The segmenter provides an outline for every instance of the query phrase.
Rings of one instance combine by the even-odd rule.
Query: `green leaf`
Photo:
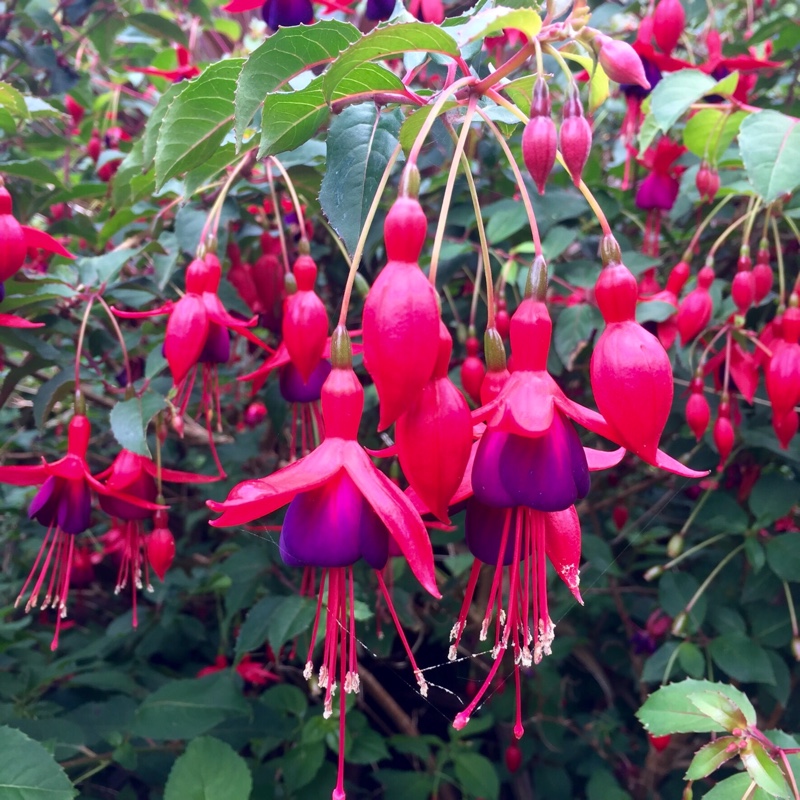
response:
[[[57,373],[43,384],[39,388],[33,400],[34,420],[37,427],[42,428],[56,402],[65,397],[73,391],[75,382],[74,370],[66,369]]]
[[[36,119],[59,117],[65,116],[61,111],[40,98],[25,95],[24,99],[28,113],[31,118]]]
[[[142,139],[142,172],[146,172],[152,168],[155,160],[158,138],[164,119],[172,103],[190,84],[185,81],[173,84],[161,95],[147,122]]]
[[[766,544],[766,554],[767,562],[771,570],[782,579],[789,581],[800,581],[800,533],[792,532],[786,532],[768,540]]]
[[[776,520],[788,515],[800,496],[800,485],[794,481],[786,478],[778,473],[770,472],[760,476],[753,488],[748,500],[748,504],[752,513],[756,516],[756,524],[760,527],[768,526]]]
[[[741,633],[728,633],[714,639],[709,646],[709,652],[712,658],[719,668],[736,681],[775,684],[775,676],[766,651],[752,639]]]
[[[690,118],[687,122],[683,132],[683,142],[689,151],[701,158],[709,160],[712,164],[716,164],[720,156],[726,151],[738,132],[743,120],[749,115],[745,112],[741,111],[730,113],[715,109],[702,109]]]
[[[325,758],[326,749],[323,742],[316,742],[296,746],[290,749],[283,759],[283,777],[286,789],[290,794],[312,782],[321,768]]]
[[[312,137],[329,116],[329,108],[322,94],[322,77],[316,79],[303,89],[292,92],[277,92],[266,97],[262,117],[262,132],[258,158],[295,149]]]
[[[670,303],[653,300],[654,301],[638,302],[636,309],[636,321],[640,324],[647,322],[661,322],[666,320],[676,313],[676,307]]]
[[[351,24],[334,20],[320,20],[310,26],[304,25],[280,28],[252,53],[245,63],[237,80],[235,95],[235,120],[234,127],[237,143],[241,143],[246,129],[267,94],[274,92],[294,77],[307,70],[329,62],[342,51],[361,37],[360,31]]]
[[[28,110],[25,99],[21,93],[11,85],[5,82],[0,82],[0,105],[9,110],[14,116],[22,118],[27,118],[28,114]]]
[[[698,70],[683,70],[664,75],[650,95],[650,109],[655,121],[662,132],[667,132],[690,107],[694,103],[705,95],[710,94],[716,83],[713,78]]]
[[[563,309],[558,315],[553,336],[553,345],[557,354],[568,370],[573,369],[576,359],[588,344],[594,333],[603,326],[603,319],[597,308],[587,303],[580,303]]]
[[[735,755],[738,751],[727,752],[728,746],[737,742],[735,737],[725,736],[706,744],[697,751],[685,775],[685,780],[698,780],[708,776]]]
[[[284,598],[279,596],[266,596],[250,609],[240,629],[235,652],[237,661],[246,653],[262,646],[266,641],[271,620],[276,610],[281,604]]]
[[[183,28],[173,21],[159,14],[147,12],[127,16],[127,22],[138,29],[155,37],[168,42],[176,42],[184,46],[188,46],[188,39]]]
[[[756,191],[766,203],[771,203],[786,193],[793,191],[800,183],[800,121],[773,110],[767,110],[750,116],[742,122],[739,134],[739,146],[748,179]]]
[[[454,756],[455,774],[462,790],[469,797],[480,797],[486,800],[498,800],[500,785],[494,764],[482,755],[471,751],[455,751]]]
[[[12,175],[30,180],[38,183],[52,185],[61,189],[63,185],[61,179],[44,163],[38,159],[32,159],[30,160],[13,160],[0,162],[0,169],[3,174]]]
[[[610,84],[609,79],[601,64],[589,56],[570,52],[570,44],[559,51],[565,58],[577,62],[589,75],[589,104],[588,109],[590,113],[595,112],[605,101],[608,97],[610,92]]]
[[[376,91],[401,92],[406,90],[402,80],[395,74],[384,67],[371,62],[367,62],[356,67],[338,83],[331,102],[345,98],[352,98],[360,94],[371,93]]]
[[[228,59],[211,65],[176,96],[169,106],[158,132],[155,156],[156,185],[159,190],[169,178],[203,164],[213,155],[230,130],[234,115],[234,95],[238,76],[244,63],[243,59]]]
[[[164,800],[249,800],[252,788],[252,778],[246,762],[230,745],[212,737],[201,737],[191,742],[184,753],[176,760],[170,772],[164,791]]]
[[[18,730],[5,726],[0,726],[0,795],[6,800],[71,800],[77,794],[65,772],[42,745]]]
[[[494,8],[483,10],[471,16],[466,23],[449,29],[454,34],[459,47],[463,47],[472,42],[501,32],[505,28],[518,30],[525,34],[530,40],[534,39],[541,29],[542,21],[538,13],[531,8],[525,8],[513,9],[500,6]]]
[[[278,652],[281,646],[301,633],[308,630],[314,618],[317,604],[315,600],[295,595],[290,595],[284,598],[271,616],[267,629],[267,639],[274,652]]]
[[[725,730],[716,721],[701,713],[689,699],[688,694],[705,691],[720,692],[729,698],[743,713],[748,725],[753,725],[756,721],[755,710],[746,695],[730,685],[701,680],[688,679],[683,681],[663,686],[649,696],[637,713],[638,718],[649,733],[655,736],[677,733],[699,732],[719,732]]]
[[[747,800],[768,800],[772,797],[757,787],[751,792],[752,779],[747,772],[731,776],[717,783],[710,791],[703,795],[702,800],[742,800],[747,794]]]
[[[445,54],[457,59],[459,51],[454,39],[436,25],[418,22],[408,22],[379,27],[362,37],[338,56],[324,76],[323,87],[324,97],[329,101],[333,98],[339,82],[349,75],[354,68],[368,61],[381,60],[404,56],[408,52],[420,51]]]
[[[678,662],[683,670],[691,677],[701,677],[705,671],[705,659],[702,652],[698,646],[693,643],[688,641],[683,641],[678,648]]]
[[[399,134],[399,140],[403,148],[404,153],[408,154],[426,121],[433,109],[433,105],[426,105],[407,115],[401,126]],[[456,107],[455,101],[447,101],[443,105],[440,111],[440,115],[452,110]]]
[[[666,613],[673,617],[683,612],[699,587],[697,580],[690,574],[681,572],[667,571],[661,578],[659,582],[659,603]],[[698,629],[705,618],[707,607],[707,597],[703,593],[695,602],[688,616],[688,620],[694,630]]]
[[[142,398],[136,397],[118,402],[112,409],[110,415],[110,421],[112,432],[120,445],[125,449],[142,456],[151,456],[146,439],[146,426],[155,414],[166,406],[166,401],[161,397],[153,392],[147,392]]]
[[[771,757],[760,742],[750,739],[746,747],[740,754],[746,770],[759,787],[774,796],[788,799],[791,795],[788,784],[779,766]]]
[[[348,107],[333,120],[328,135],[328,164],[319,195],[323,212],[343,241],[349,252],[353,252],[382,175],[398,142],[399,126],[399,112],[381,113],[372,102]]]
[[[660,131],[659,125],[655,117],[652,113],[647,113],[643,120],[639,130],[638,143],[639,149],[642,153],[648,149]]]
[[[247,714],[249,709],[230,671],[225,671],[197,679],[175,680],[166,684],[147,697],[137,710],[132,729],[134,735],[161,741],[173,739],[191,739],[204,733],[228,717]]]
[[[730,698],[720,692],[705,691],[687,695],[690,702],[702,713],[718,722],[726,730],[732,733],[734,729],[743,729],[748,725],[743,713]]]
[[[96,287],[113,281],[125,265],[139,253],[138,249],[120,248],[100,256],[88,257],[78,257],[76,261],[80,282],[89,287]]]

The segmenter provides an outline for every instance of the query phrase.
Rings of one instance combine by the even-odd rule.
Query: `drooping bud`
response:
[[[297,368],[303,380],[307,381],[321,360],[328,333],[328,319],[324,304],[314,290],[317,274],[317,266],[309,255],[300,255],[293,266],[293,274],[297,284],[297,292],[286,298],[282,328],[284,341],[291,360]]]
[[[723,394],[723,398],[719,405],[717,418],[715,424],[713,434],[714,441],[720,456],[720,462],[717,468],[720,472],[724,469],[724,465],[730,454],[733,448],[734,440],[734,430],[730,418],[730,405],[726,394]]]
[[[486,371],[484,364],[478,355],[479,349],[479,343],[474,333],[465,341],[465,346],[467,355],[462,364],[460,376],[463,389],[476,405],[480,405],[480,390]]]
[[[712,203],[720,187],[720,179],[718,171],[712,167],[705,161],[703,161],[696,175],[696,187],[701,199],[705,199]]]
[[[484,335],[484,353],[487,367],[484,379],[481,386],[480,393],[481,404],[485,405],[495,399],[510,376],[507,366],[506,355],[502,338],[496,328],[487,328]]]
[[[504,757],[505,763],[507,768],[510,773],[515,773],[520,769],[522,762],[522,752],[518,744],[512,741],[506,749]]]
[[[632,46],[623,41],[612,39],[604,34],[598,34],[594,41],[599,46],[598,59],[604,70],[611,80],[621,84],[635,84],[646,90],[650,89],[651,85],[647,79],[642,61]]]
[[[760,244],[757,255],[756,264],[753,270],[754,303],[759,304],[766,298],[772,288],[774,280],[774,274],[770,263],[769,250],[767,249],[766,242],[762,242],[763,248]]]
[[[165,520],[160,526],[155,528],[151,534],[147,537],[146,548],[147,559],[157,576],[163,581],[166,573],[172,564],[176,550],[175,541],[173,535],[167,527]]]
[[[579,93],[575,84],[571,82],[569,94],[563,108],[563,117],[559,135],[562,156],[575,185],[579,186],[584,167],[588,159],[592,143],[592,130],[584,115]]]
[[[706,266],[699,271],[697,279],[697,287],[686,296],[680,304],[676,318],[676,322],[679,332],[682,344],[685,345],[705,329],[710,322],[713,311],[713,303],[709,291],[714,279],[714,273],[712,267]]]
[[[769,362],[766,372],[766,383],[767,393],[772,404],[773,414],[782,424],[787,424],[785,418],[800,401],[800,343],[800,308],[790,305],[783,314],[782,329],[782,339],[777,339],[772,345],[773,355]],[[797,297],[792,294],[790,301]]]
[[[660,0],[656,5],[653,17],[653,33],[657,44],[665,54],[669,55],[677,45],[685,26],[685,12],[680,0]]]
[[[245,412],[244,417],[245,425],[250,428],[253,428],[259,425],[267,416],[267,409],[263,402],[255,401],[250,403]]]
[[[444,522],[448,520],[447,507],[460,484],[469,458],[472,442],[472,425],[470,412],[465,399],[448,378],[449,361],[452,350],[452,339],[444,323],[440,321],[438,359],[432,376],[405,413],[398,418],[396,428],[396,439],[400,464],[412,488],[435,516]]]
[[[704,389],[703,380],[701,375],[696,375],[692,380],[690,384],[690,391],[691,393],[686,406],[686,417],[687,423],[698,441],[703,437],[708,427],[710,419],[710,409],[704,393]]]
[[[522,144],[523,160],[540,194],[544,194],[547,179],[555,163],[558,140],[557,130],[551,116],[551,104],[548,86],[543,77],[538,75],[534,88],[531,116],[523,131]]]
[[[440,315],[435,291],[417,264],[427,232],[426,218],[418,201],[412,197],[402,196],[395,201],[386,218],[384,233],[388,262],[377,278],[364,303],[363,320],[364,364],[375,383],[380,403],[379,429],[383,430],[398,418],[414,401],[431,376],[436,362]]]
[[[636,322],[635,315],[638,290],[636,279],[622,263],[612,263],[602,269],[595,287],[595,296],[606,326],[597,341],[590,363],[590,380],[598,409],[618,435],[619,443],[652,464],[657,456],[658,443],[671,409],[673,393],[673,378],[669,358],[659,340]]]
[[[504,341],[508,340],[510,325],[510,316],[507,309],[507,304],[505,299],[501,298],[497,300],[497,308],[495,316],[495,325],[498,332]]]

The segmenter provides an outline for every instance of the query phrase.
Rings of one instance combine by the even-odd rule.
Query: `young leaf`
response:
[[[790,789],[781,769],[758,741],[750,740],[741,754],[742,761],[747,771],[756,784],[770,794],[780,798],[787,798],[791,797]]]
[[[164,800],[186,800],[191,797],[200,800],[248,800],[252,790],[252,778],[246,762],[230,745],[215,738],[206,736],[196,739],[189,744],[186,750],[175,762],[170,772],[164,791]]]
[[[768,110],[750,116],[742,122],[739,134],[739,144],[748,179],[765,203],[771,203],[784,194],[793,191],[800,183],[800,121],[773,110]]]
[[[509,28],[521,31],[532,41],[542,28],[541,16],[531,8],[522,8],[514,9],[501,6],[480,11],[471,16],[467,22],[455,28],[449,28],[450,32],[454,33],[459,46],[463,47],[472,42],[490,35],[499,33],[504,29]]]
[[[324,75],[323,90],[326,100],[331,100],[339,83],[357,66],[366,62],[402,56],[409,52],[416,51],[441,53],[455,58],[459,56],[459,50],[452,37],[435,25],[418,22],[408,22],[376,28],[342,52]]]
[[[213,155],[229,131],[234,117],[234,97],[237,79],[244,59],[229,59],[212,64],[197,78],[189,83],[183,91],[174,98],[165,115],[158,134],[155,158],[156,181],[158,190],[172,177],[202,164]]]
[[[649,733],[655,736],[677,733],[698,732],[719,732],[725,729],[716,721],[701,713],[689,699],[688,694],[706,691],[720,692],[732,700],[743,713],[748,726],[756,723],[756,714],[751,702],[742,692],[729,685],[700,680],[689,679],[662,687],[650,695],[636,715]]]
[[[277,92],[267,96],[264,105],[261,142],[258,154],[258,158],[295,149],[312,137],[329,116],[329,108],[322,94],[321,78],[317,78],[304,88],[293,92]]]
[[[727,752],[728,746],[738,741],[733,737],[722,737],[705,745],[697,751],[685,775],[685,780],[698,780],[708,776],[739,752],[737,751]]]
[[[731,732],[735,729],[742,729],[747,726],[747,722],[741,710],[726,696],[718,692],[705,691],[705,692],[688,694],[688,699],[702,713],[719,723],[726,730]]]
[[[652,92],[650,99],[650,107],[654,118],[662,132],[667,132],[688,109],[695,102],[705,95],[710,93],[717,83],[713,78],[698,70],[683,70],[665,75]]]
[[[342,51],[361,37],[360,31],[351,24],[335,20],[320,20],[310,26],[303,25],[280,28],[252,53],[245,63],[238,78],[235,93],[235,122],[234,127],[237,143],[241,143],[246,129],[261,104],[267,95],[279,89],[295,76],[307,70],[329,62]]]

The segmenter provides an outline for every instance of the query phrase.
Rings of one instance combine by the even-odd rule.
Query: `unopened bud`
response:
[[[667,554],[669,558],[675,558],[681,554],[684,547],[684,535],[681,533],[677,533],[670,538],[667,547]]]
[[[664,569],[662,565],[657,565],[648,569],[644,574],[644,580],[649,582],[659,577],[664,573]]]
[[[494,372],[500,372],[506,369],[506,355],[505,350],[501,336],[496,328],[487,328],[484,335],[484,354],[488,370]]]
[[[296,277],[291,273],[287,273],[284,278],[285,290],[287,295],[292,295],[296,293],[298,289]]]
[[[603,34],[599,34],[594,38],[595,46],[599,46],[598,59],[604,70],[611,80],[621,84],[636,84],[647,90],[652,87],[647,79],[641,59],[632,46],[623,41],[613,39]]]
[[[546,261],[542,255],[537,255],[534,260],[529,271],[525,292],[525,298],[532,298],[541,302],[545,301],[548,282],[548,273]]]
[[[600,242],[599,253],[603,266],[606,266],[611,263],[621,263],[622,259],[620,246],[613,235],[607,234],[602,237]]]
[[[343,369],[350,369],[352,366],[352,349],[350,337],[346,327],[339,325],[334,331],[331,337],[331,363],[334,368]]]
[[[688,617],[685,611],[682,611],[674,618],[671,630],[672,634],[676,636],[683,636],[685,630]]]

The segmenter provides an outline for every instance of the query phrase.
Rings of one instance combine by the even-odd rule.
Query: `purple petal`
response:
[[[90,527],[91,505],[91,490],[84,479],[66,480],[64,488],[60,493],[57,514],[58,525],[65,533],[78,534]]]
[[[288,506],[280,537],[280,550],[283,561],[290,566],[339,567],[352,565],[363,557],[374,569],[382,569],[388,558],[388,530],[369,505],[354,482],[345,471],[341,471],[322,486],[317,489],[297,495]]]
[[[202,351],[198,360],[203,363],[216,363],[218,364],[227,363],[230,357],[230,338],[227,329],[215,323],[211,322],[209,326],[208,334]]]
[[[550,428],[543,436],[533,438],[487,430],[478,446],[472,474],[474,495],[482,502],[495,507],[523,505],[536,510],[549,512],[564,510],[588,494],[590,480],[586,457],[574,427],[562,414],[556,413]]]
[[[269,28],[276,30],[280,27],[289,27],[304,24],[310,24],[314,18],[311,0],[268,0],[262,10],[262,15]]]
[[[515,523],[513,518],[514,510],[507,508],[496,508],[483,504],[473,496],[467,501],[465,522],[466,542],[468,548],[473,555],[483,563],[497,565],[502,536],[507,516],[511,516],[502,565],[509,565],[513,562]]]
[[[281,394],[286,401],[292,403],[306,403],[320,400],[322,386],[327,378],[331,370],[331,363],[325,359],[321,359],[307,381],[303,381],[300,373],[295,365],[290,362],[279,369],[279,385]]]
[[[47,528],[55,522],[59,499],[64,481],[51,475],[44,482],[29,505],[28,515],[30,519],[35,519]]]
[[[673,207],[679,190],[679,184],[673,177],[653,172],[644,179],[638,189],[635,200],[637,207],[644,210],[650,210],[654,209],[669,210]]]
[[[395,0],[367,0],[366,13],[367,19],[375,21],[381,21],[389,19],[395,7]]]

